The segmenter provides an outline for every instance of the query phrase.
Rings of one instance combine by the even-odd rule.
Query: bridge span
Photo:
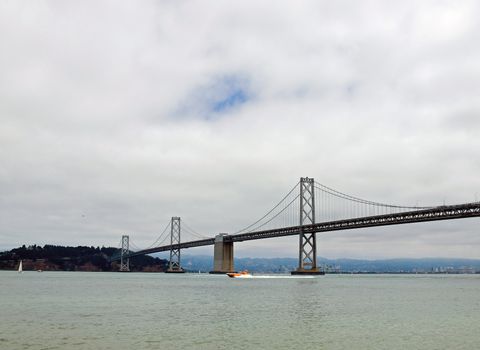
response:
[[[317,183],[311,178],[302,178],[296,186],[300,186],[300,193],[290,202],[288,198],[296,187],[278,204],[261,219],[246,228],[246,232],[242,232],[234,234],[219,234],[213,237],[180,242],[181,225],[179,217],[173,217],[170,224],[170,244],[159,245],[134,251],[129,249],[129,236],[122,236],[122,248],[119,255],[112,257],[110,261],[121,260],[120,270],[127,271],[129,259],[136,256],[161,252],[170,251],[170,262],[168,272],[184,272],[180,263],[180,251],[187,248],[214,245],[214,269],[211,273],[224,273],[234,271],[233,255],[233,243],[239,242],[295,235],[299,235],[299,268],[291,274],[323,274],[316,262],[316,233],[392,225],[476,217],[480,216],[480,202],[467,203],[456,205],[445,205],[430,207],[411,207],[391,205],[368,201],[342,193]],[[363,209],[351,207],[349,213],[355,217],[315,222],[316,205],[320,204],[331,209],[332,204],[315,198],[315,192],[322,191],[321,195],[329,195],[362,205]],[[298,198],[299,205],[293,209],[298,211],[299,216],[293,219],[299,219],[299,225],[283,226],[260,230],[254,228],[266,226],[261,221],[271,215],[275,219],[286,212]],[[366,212],[372,212],[373,207],[374,215],[360,216]],[[286,202],[283,207],[279,206],[282,202]],[[274,219],[266,220],[270,223]]]

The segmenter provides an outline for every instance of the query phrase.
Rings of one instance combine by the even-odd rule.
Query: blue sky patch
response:
[[[212,107],[213,107],[213,111],[218,112],[222,112],[235,107],[236,106],[240,105],[246,102],[248,98],[246,93],[243,89],[238,89],[231,92],[230,93],[225,99],[215,102]]]
[[[225,116],[229,113],[237,109],[248,102],[252,99],[252,94],[248,78],[242,75],[228,75],[213,79],[209,84],[196,87],[183,102],[180,109],[176,114],[187,115],[208,119],[217,119]]]

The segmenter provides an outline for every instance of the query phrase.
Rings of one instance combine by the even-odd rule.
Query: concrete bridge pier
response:
[[[225,239],[229,236],[226,234],[219,234],[215,237],[214,250],[214,266],[213,271],[210,271],[211,274],[224,274],[230,272],[234,272],[234,264],[233,241],[228,241]]]

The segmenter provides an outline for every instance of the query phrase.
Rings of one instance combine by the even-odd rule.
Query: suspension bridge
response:
[[[480,216],[480,202],[467,203],[456,205],[424,206],[407,206],[387,204],[363,199],[340,192],[317,182],[312,178],[305,177],[301,179],[275,206],[253,223],[231,234],[222,233],[211,237],[199,233],[190,227],[179,217],[172,217],[156,241],[149,247],[142,249],[135,246],[128,235],[122,235],[121,247],[118,254],[111,257],[111,261],[120,261],[120,271],[129,271],[129,259],[136,256],[168,251],[171,253],[167,272],[174,273],[184,272],[181,263],[181,250],[194,247],[214,245],[214,267],[212,273],[225,273],[234,271],[234,243],[239,242],[295,235],[299,236],[298,267],[292,274],[324,274],[317,264],[316,241],[316,233],[360,228],[466,218]],[[187,236],[191,239],[181,241],[181,236]]]

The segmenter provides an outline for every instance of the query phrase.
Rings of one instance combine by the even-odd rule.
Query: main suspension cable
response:
[[[264,219],[270,214],[278,207],[279,207],[282,202],[296,189],[299,184],[299,182],[297,182],[293,188],[269,211],[262,217],[250,225],[232,234],[237,234],[243,232],[247,230],[253,226],[260,222]]]
[[[434,206],[404,206],[394,205],[376,202],[371,201],[352,196],[333,189],[315,181],[316,186],[314,187],[317,189],[325,192],[337,197],[356,202],[360,203],[392,208],[403,209],[430,209]]]
[[[300,194],[298,194],[294,199],[287,204],[284,208],[271,218],[267,221],[261,225],[256,227],[253,229],[247,232],[248,233],[253,232],[264,226],[273,220],[277,217],[288,208],[289,208],[292,203],[293,203],[299,198]]]
[[[159,245],[161,243],[158,243],[159,241],[162,237],[167,231],[167,230],[170,226],[171,225],[171,221],[169,221],[167,225],[166,225],[164,229],[155,241],[155,242],[146,248],[147,249],[149,249]],[[168,237],[168,236],[169,235],[165,236]]]
[[[199,233],[193,229],[188,226],[185,222],[186,221],[182,220],[182,230],[184,229],[189,233],[194,236],[201,238],[212,238],[205,235]]]

